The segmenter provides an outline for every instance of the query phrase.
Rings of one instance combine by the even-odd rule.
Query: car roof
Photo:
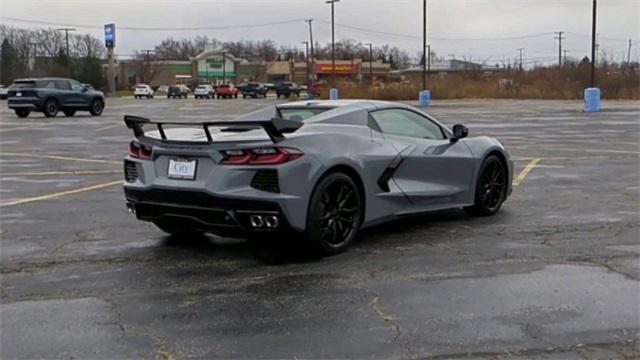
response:
[[[307,100],[291,102],[277,105],[278,108],[298,108],[307,107],[330,108],[335,108],[348,106],[366,108],[370,109],[374,108],[378,109],[392,107],[403,107],[406,105],[386,101],[354,99],[350,99],[348,100]]]
[[[41,78],[31,78],[15,79],[14,82],[28,82],[41,81],[60,80],[72,80],[68,78],[54,77],[43,77]]]

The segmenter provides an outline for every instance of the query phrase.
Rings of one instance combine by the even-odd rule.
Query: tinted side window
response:
[[[440,127],[427,118],[409,110],[399,109],[389,109],[372,112],[371,115],[383,133],[416,138],[438,139],[446,139]]]
[[[69,90],[71,89],[68,81],[66,80],[54,80],[55,86],[57,89],[64,90]]]
[[[71,89],[75,91],[81,91],[83,87],[81,83],[77,81],[73,80],[70,80],[69,82],[71,86]]]

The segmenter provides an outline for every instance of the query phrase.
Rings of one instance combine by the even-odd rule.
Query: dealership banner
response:
[[[104,26],[105,46],[108,48],[113,48],[115,45],[115,24],[106,24]]]
[[[335,74],[350,74],[357,73],[359,68],[359,64],[335,64]],[[331,68],[332,70],[332,64],[315,64],[315,74],[328,74],[332,73]]]

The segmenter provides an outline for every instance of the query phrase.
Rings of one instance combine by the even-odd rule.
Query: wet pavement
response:
[[[121,161],[131,135],[121,121],[125,113],[165,120],[226,119],[280,101],[268,99],[236,100],[110,99],[104,115],[46,118],[38,114],[19,120],[0,103],[0,357],[5,358],[395,358],[531,358],[535,359],[638,358],[640,322],[640,106],[639,102],[604,102],[602,113],[584,114],[578,101],[437,101],[427,110],[446,124],[465,123],[473,135],[492,135],[504,142],[515,161],[516,188],[497,216],[477,219],[457,210],[405,219],[364,231],[346,254],[319,259],[313,258],[276,239],[261,244],[215,237],[186,239],[166,236],[154,226],[136,221],[123,207]]]

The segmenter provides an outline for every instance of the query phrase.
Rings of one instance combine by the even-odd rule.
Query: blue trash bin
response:
[[[329,96],[330,100],[337,100],[339,95],[338,90],[337,88],[332,88],[331,87]]]
[[[601,93],[599,88],[586,88],[584,92],[584,104],[586,112],[596,112],[600,111],[600,101]]]
[[[419,92],[419,105],[423,107],[429,106],[430,104],[430,91],[428,90],[424,90]]]

